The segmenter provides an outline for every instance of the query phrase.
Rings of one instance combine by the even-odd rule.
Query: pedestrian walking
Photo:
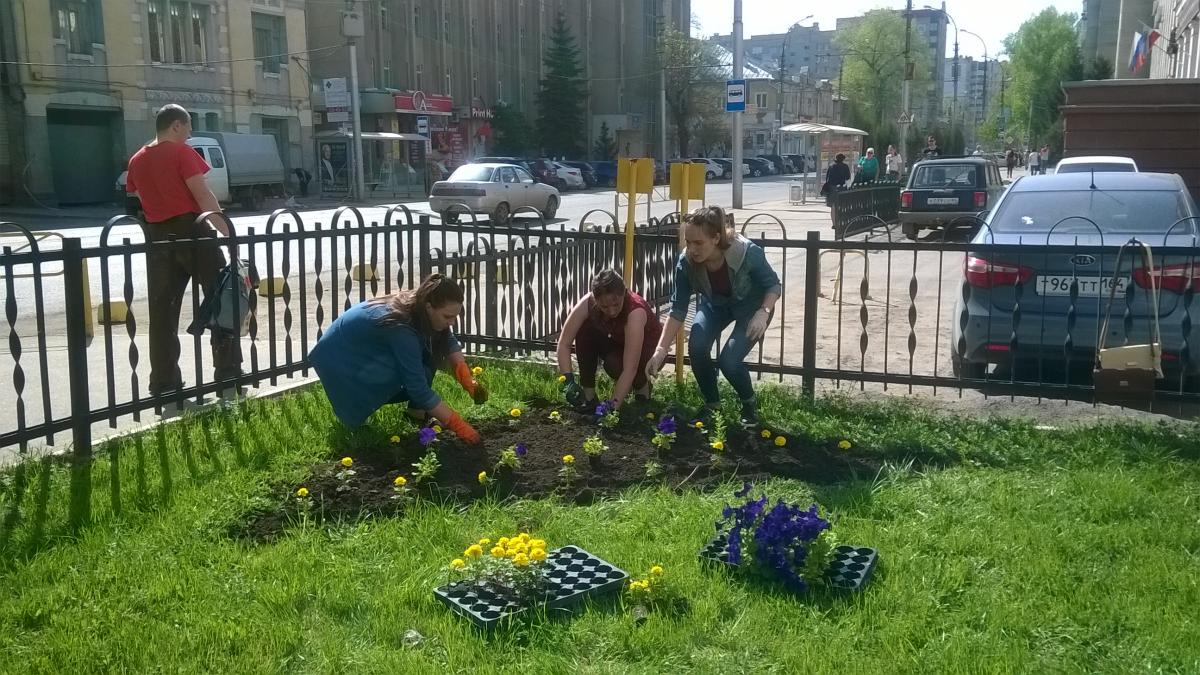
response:
[[[220,213],[221,207],[204,180],[210,165],[186,143],[192,131],[190,114],[181,105],[167,104],[155,114],[156,139],[136,152],[129,162],[126,191],[139,197],[144,215],[143,227],[147,241],[158,242],[174,239],[215,239],[214,226],[223,236],[231,234],[223,218],[198,221],[202,213]],[[153,248],[147,255],[150,378],[148,390],[156,397],[182,388],[184,384],[179,366],[180,348],[178,329],[182,301],[190,281],[198,283],[207,299],[214,293],[218,277],[227,262],[218,245],[177,244],[167,248]],[[223,380],[239,376],[241,359],[237,334],[213,328],[210,340],[215,380]],[[189,331],[198,333],[204,327],[193,324]]]
[[[1039,153],[1039,170],[1042,175],[1045,175],[1050,162],[1050,151],[1048,146],[1043,146]]]
[[[983,151],[981,145],[977,144],[975,150],[972,152],[972,156],[983,156]]]
[[[922,151],[922,155],[924,159],[933,159],[941,156],[942,152],[934,136],[930,135],[927,139],[927,146]]]
[[[454,281],[435,273],[426,278],[416,290],[402,290],[356,304],[336,319],[311,349],[309,360],[320,379],[336,416],[345,426],[358,427],[383,405],[407,403],[409,416],[423,423],[434,418],[468,444],[479,444],[481,436],[432,390],[435,373],[441,369],[452,375],[476,404],[486,403],[489,394],[474,378],[451,327],[462,311],[463,291]]]
[[[833,164],[828,167],[825,181],[821,189],[821,193],[826,199],[826,205],[831,208],[831,217],[836,224],[836,214],[834,208],[834,194],[844,188],[845,184],[851,179],[851,172],[849,166],[845,164],[845,155],[840,153],[835,156]]]
[[[1035,148],[1030,150],[1027,159],[1027,166],[1029,171],[1029,175],[1038,175],[1041,161],[1039,151]]]
[[[903,171],[904,165],[902,156],[898,152],[894,145],[889,145],[887,154],[885,157],[885,168],[888,178],[892,180],[898,181]]]
[[[557,345],[557,359],[560,373],[564,376],[564,397],[570,405],[594,407],[598,403],[595,391],[597,367],[601,364],[614,382],[611,399],[619,409],[632,391],[640,401],[649,400],[651,388],[644,369],[656,349],[663,325],[647,301],[626,287],[620,275],[612,269],[605,269],[592,278],[591,289],[573,308],[561,330]],[[578,382],[571,366],[572,346],[580,368]]]
[[[1010,148],[1006,152],[1005,159],[1007,174],[1007,178],[1011,179],[1014,168],[1017,162],[1016,152]]]
[[[868,148],[864,157],[860,158],[857,167],[857,172],[854,183],[872,182],[878,179],[880,166],[878,158],[876,157],[874,148]]]
[[[646,369],[647,377],[652,379],[660,370],[686,319],[695,293],[700,293],[699,305],[689,339],[688,350],[692,368],[704,402],[698,418],[709,423],[720,406],[717,372],[723,373],[739,397],[742,408],[742,424],[747,427],[758,425],[756,397],[749,371],[744,362],[752,347],[762,339],[782,290],[777,273],[771,267],[762,248],[736,233],[721,207],[709,206],[697,210],[684,218],[685,251],[680,255],[676,266],[670,316]],[[716,361],[712,359],[713,348],[730,323],[734,326]]]

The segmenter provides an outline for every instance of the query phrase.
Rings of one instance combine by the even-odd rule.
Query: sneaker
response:
[[[742,402],[741,424],[745,428],[749,429],[759,426],[760,422],[757,412],[756,402],[752,400]]]

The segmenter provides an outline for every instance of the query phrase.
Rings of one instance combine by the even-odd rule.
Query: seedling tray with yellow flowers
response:
[[[628,577],[627,573],[611,564],[575,546],[566,546],[546,552],[544,541],[523,533],[510,537],[501,537],[494,543],[486,538],[468,547],[461,557],[450,562],[451,582],[433,590],[435,596],[455,613],[467,618],[480,629],[489,630],[525,611],[539,607],[551,609],[567,610],[588,598],[618,591]]]

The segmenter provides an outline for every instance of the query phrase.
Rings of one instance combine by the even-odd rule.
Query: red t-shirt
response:
[[[145,146],[138,150],[129,162],[126,189],[128,194],[137,192],[148,223],[158,223],[186,213],[200,213],[201,209],[185,182],[193,176],[205,174],[211,169],[206,161],[187,143],[164,142]]]
[[[708,270],[707,272],[713,297],[732,297],[732,284],[730,276],[730,271],[727,263],[723,263],[722,267],[716,271]]]

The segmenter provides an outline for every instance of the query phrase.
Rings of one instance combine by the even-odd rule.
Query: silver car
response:
[[[444,223],[455,223],[465,216],[467,208],[478,214],[486,214],[495,225],[508,223],[514,212],[523,207],[534,207],[547,219],[554,217],[560,202],[559,191],[552,186],[536,182],[524,168],[510,164],[485,163],[463,165],[455,170],[448,179],[433,184],[429,200],[430,208],[441,216]]]
[[[951,354],[955,374],[972,378],[984,377],[990,364],[1001,364],[1042,377],[1048,372],[1089,371],[1096,358],[1097,336],[1106,313],[1111,315],[1106,346],[1149,342],[1154,321],[1149,289],[1157,285],[1164,371],[1169,383],[1200,373],[1200,351],[1186,358],[1181,349],[1200,338],[1190,326],[1200,324],[1200,302],[1191,307],[1190,293],[1200,282],[1200,257],[1192,253],[1200,238],[1200,220],[1194,203],[1179,175],[1151,173],[1071,173],[1019,178],[1001,198],[969,245],[981,247],[966,254],[962,281],[954,315]],[[1150,246],[1154,253],[1152,272],[1129,251],[1116,272],[1117,249],[1134,237]],[[1177,249],[1164,253],[1163,246],[1190,247],[1184,255]],[[1002,251],[986,248],[991,244],[1013,246]],[[1115,285],[1116,294],[1110,310],[1108,301]]]

